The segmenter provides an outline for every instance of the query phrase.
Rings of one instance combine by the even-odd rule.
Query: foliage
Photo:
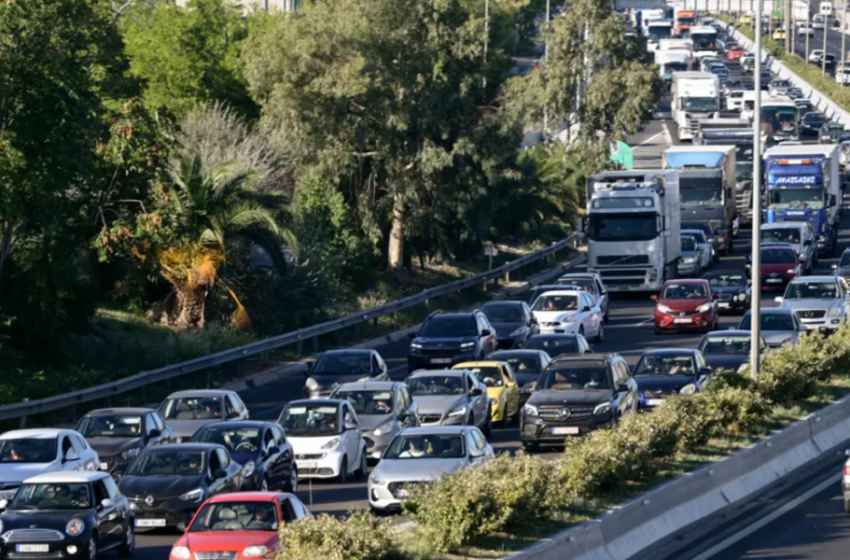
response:
[[[324,514],[318,516],[315,520],[292,523],[282,527],[280,531],[281,546],[276,556],[276,560],[391,560],[401,557],[390,526],[365,512],[355,512],[342,519]]]

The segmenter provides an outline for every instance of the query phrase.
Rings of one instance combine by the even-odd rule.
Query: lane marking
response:
[[[650,143],[656,139],[659,136],[664,133],[663,131],[657,133],[648,139],[633,147],[636,147],[643,146]]]
[[[674,146],[675,144],[674,142],[668,126],[668,124],[665,120],[662,125],[666,140],[669,146]]]
[[[821,483],[760,520],[728,538],[695,557],[690,560],[708,560],[714,556],[750,535],[765,526],[771,523],[786,513],[794,509],[804,502],[826,489],[831,485],[836,484],[841,480],[843,473],[839,472]]]

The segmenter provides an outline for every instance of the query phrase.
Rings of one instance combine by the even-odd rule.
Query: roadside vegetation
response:
[[[559,239],[575,228],[576,215],[583,206],[584,175],[607,165],[608,144],[634,132],[660,95],[660,78],[637,58],[606,3],[584,1],[584,10],[594,9],[594,41],[570,42],[584,31],[570,12],[543,32],[551,45],[547,64],[512,78],[513,57],[536,43],[542,0],[495,0],[485,23],[485,1],[354,0],[308,3],[294,14],[243,13],[227,0],[191,0],[184,9],[171,2],[115,2],[111,0],[35,0],[0,4],[0,34],[11,39],[0,44],[0,72],[5,84],[0,125],[0,404],[68,391],[320,322],[485,269],[484,242],[497,243],[508,258]],[[558,142],[520,151],[523,130],[540,126],[545,106],[553,135],[581,97],[576,116],[587,123],[570,147]],[[604,60],[591,69],[584,60]]]

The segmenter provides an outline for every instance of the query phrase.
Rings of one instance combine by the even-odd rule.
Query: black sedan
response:
[[[92,448],[97,452],[100,459],[100,470],[108,472],[118,481],[136,456],[144,449],[150,446],[174,441],[174,433],[165,423],[157,411],[143,408],[115,408],[91,411],[79,421],[75,429],[82,434]]]
[[[99,554],[116,549],[123,556],[131,556],[135,547],[132,512],[127,499],[120,494],[114,480],[105,472],[65,471],[40,474],[25,481],[9,504],[1,503],[6,509],[0,517],[0,531],[4,532],[0,544],[0,557],[12,559],[38,559],[95,560]]]
[[[243,467],[233,460],[225,447],[220,445],[191,443],[152,447],[145,450],[136,458],[119,483],[120,492],[128,497],[135,519],[135,528],[172,528],[181,523],[188,523],[204,500],[214,495],[242,490],[243,480]]]
[[[520,390],[520,405],[524,405],[533,391],[540,375],[553,360],[546,351],[525,348],[527,349],[520,349],[496,352],[488,356],[490,360],[510,363],[513,370]]]
[[[666,396],[677,394],[687,395],[699,392],[710,382],[712,372],[701,352],[694,349],[663,349],[647,351],[643,354],[635,367],[633,376],[638,386],[640,409],[647,410],[660,404]]]
[[[297,471],[291,444],[286,439],[281,427],[276,423],[256,421],[237,421],[220,423],[204,427],[193,436],[192,443],[216,443],[226,447],[234,461],[243,466],[244,489],[265,491],[282,489],[287,492],[295,492],[297,488]]]
[[[708,280],[713,293],[718,294],[717,308],[719,312],[743,312],[750,308],[751,302],[751,289],[749,279],[744,275],[740,273],[727,273],[716,273],[706,274],[703,278]]]
[[[503,349],[522,347],[529,337],[539,332],[539,327],[528,304],[523,301],[494,301],[486,303],[481,307],[481,311],[486,315],[491,325],[496,331],[498,344],[498,348]]]
[[[709,332],[699,344],[698,349],[702,352],[707,364],[715,372],[722,370],[737,371],[749,362],[752,337],[750,331],[732,330]],[[766,350],[767,346],[763,338],[760,338],[760,348],[762,353]]]
[[[800,134],[801,138],[805,136],[812,137],[817,137],[823,127],[828,121],[826,117],[823,113],[816,111],[805,113],[801,121],[800,128]]]
[[[327,398],[340,384],[361,381],[389,381],[387,364],[376,350],[345,349],[347,350],[334,350],[326,352],[315,362],[308,363],[308,370],[304,372],[307,378],[303,392],[304,398],[312,399]]]
[[[525,349],[545,351],[553,360],[562,356],[571,355],[581,355],[592,351],[589,344],[583,335],[579,334],[558,333],[556,334],[539,334],[532,337],[526,344]]]

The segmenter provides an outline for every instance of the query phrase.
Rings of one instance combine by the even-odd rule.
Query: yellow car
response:
[[[753,20],[751,15],[747,14],[747,15],[742,16],[741,21],[745,24],[751,24]]]
[[[786,36],[785,31],[784,29],[776,29],[773,33],[772,39],[776,40],[785,40]]]
[[[496,423],[501,423],[502,427],[508,427],[513,420],[518,418],[520,397],[519,390],[515,376],[511,366],[507,362],[493,361],[475,361],[473,362],[464,362],[453,366],[453,370],[470,370],[487,388],[487,394],[491,403],[491,422]]]

